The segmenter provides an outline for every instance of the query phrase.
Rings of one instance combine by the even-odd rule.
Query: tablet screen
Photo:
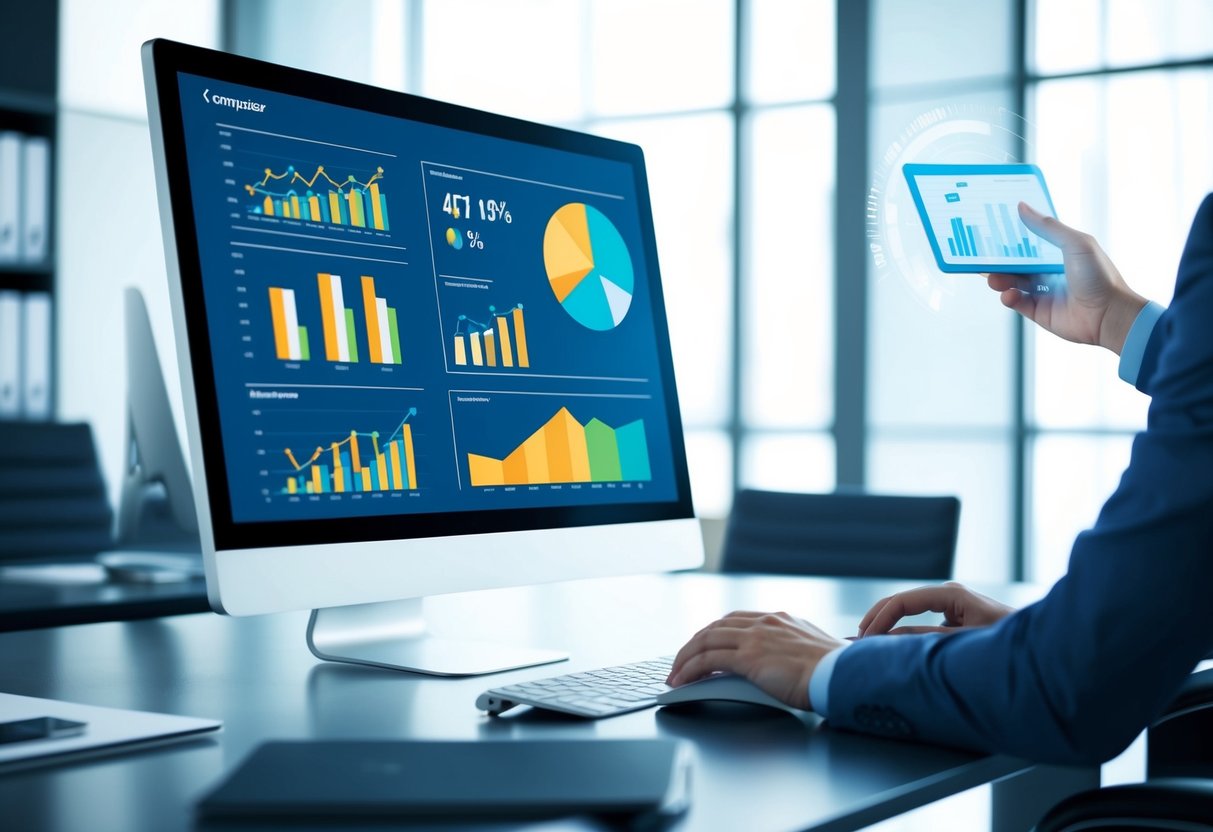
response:
[[[958,165],[906,164],[903,170],[938,265],[943,272],[968,273],[995,271],[1021,273],[1059,273],[1063,271],[1062,253],[1058,248],[1030,231],[1019,218],[1017,204],[1022,201],[1044,214],[1055,214],[1042,174],[1037,166],[1025,164],[999,165]]]

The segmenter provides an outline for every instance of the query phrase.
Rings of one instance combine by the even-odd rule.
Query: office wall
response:
[[[60,39],[60,137],[56,162],[58,387],[59,419],[92,422],[112,500],[116,501],[124,465],[125,381],[122,289],[135,285],[144,291],[179,430],[183,431],[179,378],[177,373],[139,56],[139,44],[152,37],[166,37],[207,46],[217,45],[219,35],[218,0],[192,0],[188,3],[159,3],[148,0],[62,0]]]

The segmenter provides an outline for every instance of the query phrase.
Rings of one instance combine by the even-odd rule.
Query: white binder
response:
[[[0,296],[0,419],[12,419],[18,417],[21,411],[22,393],[20,382],[22,340],[21,324],[22,312],[22,303],[20,294],[13,291],[1,291]]]
[[[20,251],[20,224],[22,149],[22,139],[20,134],[15,132],[0,132],[0,262],[12,262],[18,259]]]
[[[41,263],[46,260],[48,248],[49,208],[49,143],[45,137],[26,137],[23,146],[22,171],[22,198],[20,210],[21,229],[20,236],[20,250],[21,260],[27,263]]]
[[[29,419],[48,419],[50,415],[50,396],[51,304],[49,295],[45,293],[30,293],[25,295],[22,327],[24,336],[22,378],[23,414]]]

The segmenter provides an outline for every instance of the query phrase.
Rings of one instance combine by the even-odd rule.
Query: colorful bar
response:
[[[362,468],[360,473],[362,485],[361,491],[368,492],[373,490],[371,475],[371,469],[367,467]]]
[[[463,366],[467,364],[467,356],[465,338],[461,333],[454,336],[454,347],[455,361],[456,365]]]
[[[388,475],[387,461],[384,453],[378,452],[376,455],[376,471],[378,475],[378,490],[390,490]]]
[[[502,361],[503,366],[509,367],[513,367],[513,355],[508,325],[505,317],[497,316],[496,319],[499,336]]]
[[[615,429],[621,472],[621,476],[624,481],[651,481],[651,474],[645,429],[641,419]]]
[[[322,217],[320,202],[317,196],[309,192],[307,199],[307,203],[310,216],[309,219],[316,221],[320,221]]]
[[[263,213],[270,216],[274,216],[274,203],[271,197],[267,195],[264,199],[263,204]]]
[[[382,200],[377,183],[371,183],[369,187],[369,199],[371,204],[373,224],[375,229],[384,230],[384,223],[382,207]]]
[[[308,336],[308,329],[304,326],[297,326],[299,345],[299,356],[300,360],[310,360],[310,348]]]
[[[289,354],[290,359],[299,360],[302,354],[301,339],[300,340],[301,329],[298,322],[295,299],[295,294],[293,290],[283,289],[282,294]]]
[[[325,349],[325,356],[328,361],[341,361],[337,328],[337,316],[333,285],[333,275],[320,272],[317,276]]]
[[[372,203],[367,190],[359,190],[359,208],[364,220],[368,224],[373,226],[374,222],[373,213],[373,209],[377,203]]]
[[[529,368],[529,360],[527,348],[524,318],[522,309],[519,307],[513,310],[514,331],[518,360],[518,366],[524,368]]]
[[[619,481],[622,479],[619,451],[615,431],[595,417],[585,427],[585,432],[590,465],[591,482]]]
[[[350,224],[356,227],[365,227],[365,223],[362,210],[362,203],[361,194],[357,189],[352,189],[346,193],[350,219]]]
[[[349,359],[350,363],[359,361],[358,354],[357,344],[355,336],[354,310],[350,308],[344,308],[345,330],[348,343],[347,346]]]
[[[417,489],[417,482],[414,445],[411,425],[406,422],[402,425],[402,429],[408,485],[409,490]]]
[[[287,329],[285,307],[283,296],[284,290],[277,287],[269,287],[269,293],[272,319],[275,342],[276,355],[279,360],[290,360],[290,350],[287,335]]]
[[[475,366],[483,366],[483,357],[481,341],[481,336],[479,332],[470,332],[469,337],[471,350],[472,362]]]
[[[383,364],[393,363],[393,357],[390,330],[388,326],[388,318],[386,302],[381,296],[375,298],[380,340],[380,351]]]
[[[497,358],[494,332],[491,329],[486,331],[483,336],[484,346],[487,366],[493,367],[497,366]]]
[[[953,256],[956,256],[957,253],[955,243],[952,237],[948,237],[947,240],[950,251]]]
[[[321,467],[317,465],[312,467],[311,474],[312,474],[311,481],[309,484],[309,493],[323,493]]]
[[[379,318],[376,303],[374,278],[369,276],[362,276],[361,281],[363,296],[365,321],[366,325],[369,351],[369,360],[373,363],[384,363],[382,351],[382,343],[379,325]]]
[[[386,195],[380,195],[380,208],[383,224],[381,229],[386,231],[390,230],[387,208]]]
[[[297,492],[298,484],[296,478],[292,477],[287,480],[287,490],[288,494],[296,494]]]
[[[296,219],[300,219],[300,207],[299,200],[297,195],[292,194],[290,197],[290,207],[291,211],[290,216]]]
[[[390,335],[390,340],[393,359],[393,363],[398,364],[402,363],[397,322],[397,310],[393,307],[387,307],[388,326]]]
[[[343,224],[341,217],[342,217],[340,198],[337,192],[330,191],[328,195],[328,204],[330,217],[330,221],[334,224]]]
[[[389,451],[391,468],[392,486],[393,490],[403,490],[403,479],[401,467],[401,458],[398,439],[389,443]]]
[[[973,227],[970,225],[966,225],[965,228],[970,252],[976,256],[980,256],[982,253],[976,243]]]

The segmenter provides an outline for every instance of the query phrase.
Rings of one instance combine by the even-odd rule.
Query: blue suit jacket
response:
[[[873,637],[856,642],[839,655],[829,685],[829,722],[836,726],[1013,755],[1044,762],[1085,763],[1107,760],[1123,750],[1167,703],[1187,674],[1213,646],[1213,198],[1210,194],[1199,208],[1180,264],[1173,303],[1155,325],[1136,385],[1152,397],[1147,429],[1135,438],[1130,465],[1092,528],[1076,538],[1067,573],[1042,600],[988,628],[947,635]]]

